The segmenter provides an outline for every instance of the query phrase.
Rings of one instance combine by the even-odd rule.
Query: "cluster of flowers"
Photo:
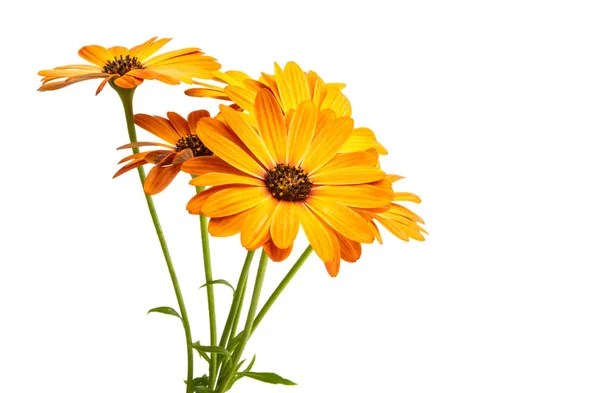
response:
[[[114,177],[146,164],[153,164],[144,185],[146,194],[156,194],[165,189],[180,171],[193,175],[192,185],[208,187],[189,201],[186,209],[192,214],[200,214],[210,217],[209,234],[220,237],[241,234],[241,245],[249,250],[262,248],[273,261],[282,261],[289,256],[300,228],[332,277],[338,274],[341,260],[355,263],[360,257],[363,243],[382,242],[378,224],[402,240],[424,240],[423,219],[398,202],[420,202],[419,197],[411,193],[394,191],[392,186],[401,176],[386,173],[379,165],[379,155],[388,154],[370,129],[354,126],[350,102],[343,92],[344,84],[324,82],[314,71],[305,72],[293,61],[282,68],[275,63],[274,74],[263,73],[257,80],[240,71],[220,71],[220,64],[196,48],[187,48],[151,57],[170,40],[154,38],[134,48],[86,46],[78,54],[94,65],[69,65],[39,72],[43,78],[40,90],[54,90],[88,79],[102,79],[96,95],[109,83],[116,89],[133,89],[146,80],[156,80],[170,84],[188,83],[202,87],[186,90],[186,95],[223,100],[219,113],[213,117],[205,110],[192,111],[186,118],[174,112],[168,112],[166,117],[136,114],[134,123],[165,142],[132,142],[120,148],[133,148],[134,153],[120,161],[125,164]],[[139,148],[149,146],[159,149],[139,153]]]

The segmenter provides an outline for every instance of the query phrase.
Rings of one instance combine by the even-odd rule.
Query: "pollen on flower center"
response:
[[[179,152],[188,148],[192,150],[194,157],[211,155],[213,154],[211,150],[207,148],[196,134],[192,134],[185,137],[180,138],[177,142],[176,147],[176,151]]]
[[[279,200],[292,201],[303,201],[307,197],[313,183],[310,181],[306,172],[301,167],[297,167],[287,164],[277,164],[277,166],[267,171],[264,181],[272,196]]]
[[[138,61],[137,57],[130,57],[130,55],[126,55],[124,58],[121,54],[118,60],[116,56],[113,61],[107,61],[106,65],[102,68],[104,72],[110,74],[117,74],[121,76],[134,69],[144,69],[143,65]]]

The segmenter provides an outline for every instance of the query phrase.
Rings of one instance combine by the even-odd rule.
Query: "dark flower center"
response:
[[[192,134],[185,137],[180,138],[177,142],[176,147],[176,151],[179,152],[188,148],[192,150],[194,157],[213,155],[212,151],[207,148],[196,134]]]
[[[143,65],[138,61],[137,57],[130,57],[130,55],[126,55],[124,58],[121,54],[118,60],[115,56],[113,61],[107,61],[106,65],[102,68],[104,72],[110,74],[117,74],[121,76],[134,69],[144,69]]]
[[[279,200],[292,201],[303,201],[307,197],[313,183],[308,178],[307,173],[300,167],[296,167],[286,164],[277,164],[276,167],[270,169],[267,173],[264,180],[266,185],[272,196]]]

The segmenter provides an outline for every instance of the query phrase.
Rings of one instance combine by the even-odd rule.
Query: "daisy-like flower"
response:
[[[198,122],[197,134],[215,155],[210,157],[199,157],[186,161],[182,166],[183,171],[196,175],[191,184],[213,187],[191,198],[187,206],[189,213],[210,216],[209,231],[214,236],[228,236],[241,233],[241,245],[250,250],[263,247],[272,260],[280,261],[288,257],[301,226],[317,255],[323,260],[330,275],[337,276],[341,259],[354,262],[360,255],[360,243],[373,243],[375,236],[369,221],[353,209],[359,208],[383,211],[388,209],[394,195],[391,185],[383,171],[375,166],[379,157],[374,150],[345,153],[338,153],[353,131],[353,120],[348,116],[339,117],[330,109],[319,110],[313,100],[305,100],[284,115],[278,100],[269,89],[262,89],[256,95],[255,106],[256,126],[249,123],[243,113],[222,105],[221,114],[223,121],[205,117]]]
[[[318,110],[331,109],[338,117],[351,116],[352,112],[350,101],[341,91],[346,85],[342,83],[325,83],[321,77],[314,71],[305,72],[294,62],[288,62],[283,69],[275,62],[274,69],[274,75],[263,73],[259,80],[254,80],[244,73],[239,71],[216,72],[213,79],[226,85],[222,87],[201,82],[194,83],[205,87],[188,89],[184,92],[189,96],[202,97],[207,97],[232,101],[236,106],[241,108],[250,114],[254,114],[254,102],[259,91],[263,89],[269,89],[276,98],[284,113],[296,110],[301,102],[311,100]],[[385,147],[378,142],[373,131],[365,127],[360,127],[353,130],[352,134],[341,148],[340,152],[363,151],[374,148],[381,155],[387,154]],[[251,116],[247,119],[251,124],[256,125],[255,117]]]
[[[172,39],[168,38],[159,39],[155,37],[142,44],[129,49],[119,46],[108,48],[97,45],[85,46],[79,50],[78,55],[94,65],[79,64],[57,67],[51,70],[42,70],[38,74],[43,76],[42,86],[37,90],[41,91],[56,90],[84,80],[103,78],[97,89],[96,94],[100,92],[110,80],[116,85],[126,89],[135,88],[145,80],[158,80],[165,83],[175,85],[181,82],[192,84],[194,78],[211,79],[214,72],[220,69],[220,64],[216,62],[214,58],[207,56],[198,48],[188,48],[172,51],[152,57],[155,53]]]
[[[196,132],[197,123],[201,118],[210,117],[209,111],[200,110],[189,113],[187,120],[175,112],[167,112],[167,118],[137,113],[134,117],[135,124],[168,143],[148,142],[141,142],[131,143],[120,147],[117,149],[137,148],[147,146],[153,146],[162,147],[163,149],[137,153],[124,158],[119,164],[129,162],[116,172],[115,177],[147,163],[155,165],[149,172],[144,185],[144,191],[151,195],[159,193],[167,187],[179,172],[184,162],[195,157],[212,155],[211,151],[203,144]]]

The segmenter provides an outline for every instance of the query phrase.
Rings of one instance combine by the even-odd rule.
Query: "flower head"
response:
[[[341,91],[346,85],[342,83],[325,83],[321,77],[314,71],[305,72],[294,62],[288,62],[283,69],[275,62],[273,75],[263,73],[259,80],[254,80],[244,73],[239,71],[215,72],[214,80],[224,83],[224,87],[198,82],[194,83],[205,87],[199,88],[192,88],[185,91],[187,95],[198,97],[207,97],[232,101],[235,105],[252,115],[255,111],[255,100],[259,91],[266,88],[274,95],[284,114],[297,109],[300,103],[309,100],[313,102],[318,111],[328,109],[334,112],[337,117],[351,116],[352,112],[350,101]],[[363,151],[374,148],[379,154],[387,154],[385,147],[378,142],[373,131],[365,127],[359,127],[354,129],[351,135],[341,148],[340,152]],[[251,115],[248,121],[252,124],[257,125]]]
[[[174,85],[182,82],[192,84],[194,78],[211,79],[215,71],[219,70],[220,64],[216,62],[214,58],[207,56],[197,48],[188,48],[172,51],[157,56],[151,57],[168,42],[170,38],[157,39],[155,37],[142,44],[129,49],[119,46],[108,48],[97,45],[85,46],[79,50],[78,55],[92,64],[59,66],[51,70],[42,70],[38,74],[44,77],[39,91],[56,90],[84,80],[103,78],[97,89],[96,95],[102,90],[108,81],[112,81],[116,86],[127,89],[134,88],[141,84],[144,80],[158,80],[165,83]]]
[[[120,169],[113,177],[117,177],[130,170],[145,164],[150,163],[155,165],[149,172],[144,185],[145,192],[150,195],[159,193],[167,187],[179,172],[184,162],[195,157],[212,155],[211,151],[205,146],[196,133],[196,127],[200,119],[211,115],[205,110],[198,110],[190,113],[186,119],[174,112],[167,112],[167,118],[142,114],[136,114],[134,118],[136,125],[148,131],[168,143],[148,142],[135,142],[120,147],[117,149],[135,148],[150,146],[162,147],[163,149],[135,153],[125,158],[118,163],[129,162]]]
[[[250,123],[247,116],[227,106],[221,105],[221,120],[209,118],[200,119],[197,129],[198,135],[215,156],[191,158],[182,165],[182,171],[197,175],[190,184],[212,187],[192,198],[186,207],[191,214],[203,214],[210,217],[209,230],[213,236],[228,236],[241,233],[241,244],[249,250],[263,247],[272,260],[279,261],[289,256],[300,226],[332,277],[338,274],[341,259],[354,262],[360,255],[360,243],[372,243],[375,237],[369,219],[356,212],[356,208],[387,210],[393,198],[391,184],[382,170],[376,167],[378,156],[375,150],[340,153],[341,149],[353,132],[353,120],[347,116],[338,117],[330,108],[320,110],[313,100],[305,100],[284,114],[280,103],[270,89],[262,89],[256,94],[254,110],[256,125]]]

